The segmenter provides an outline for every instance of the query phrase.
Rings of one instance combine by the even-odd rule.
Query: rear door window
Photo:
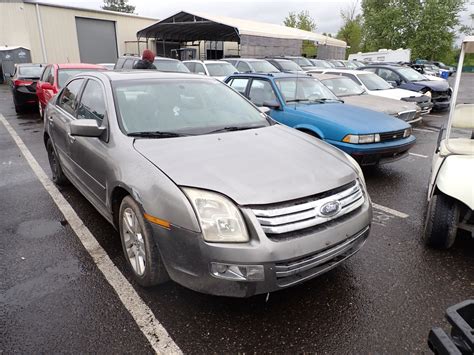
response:
[[[104,96],[102,87],[100,83],[91,79],[87,81],[87,82],[82,95],[80,103],[78,106],[78,110],[77,119],[93,119],[97,121],[99,125],[101,125],[106,113],[106,109]]]
[[[245,95],[246,90],[249,80],[248,78],[234,78],[229,82],[229,86],[230,86],[240,93]]]
[[[74,116],[75,114],[77,103],[77,97],[79,93],[83,83],[84,79],[77,79],[70,82],[64,89],[59,100],[59,106],[63,109],[70,114]]]
[[[249,99],[257,106],[263,106],[264,103],[269,102],[273,102],[277,101],[277,99],[273,89],[269,81],[263,80],[253,79],[250,88],[249,95]]]
[[[246,73],[251,72],[251,70],[250,66],[246,63],[241,61],[241,62],[238,63],[236,68],[237,68],[238,71],[242,73]]]

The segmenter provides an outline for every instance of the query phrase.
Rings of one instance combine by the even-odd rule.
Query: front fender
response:
[[[325,139],[325,137],[322,131],[317,127],[313,125],[305,124],[299,124],[293,127],[294,128],[300,130],[312,131],[313,132],[318,135],[321,139]]]
[[[470,155],[451,155],[446,157],[444,163],[442,164],[437,177],[436,185],[439,190],[445,194],[454,198],[466,204],[470,209],[474,210],[474,156]]]

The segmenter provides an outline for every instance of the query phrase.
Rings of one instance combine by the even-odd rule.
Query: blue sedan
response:
[[[338,98],[318,80],[308,76],[283,73],[271,74],[236,74],[230,76],[224,81],[229,85],[251,100],[257,106],[270,108],[269,114],[274,120],[312,135],[337,147],[354,157],[362,165],[372,165],[394,161],[407,156],[410,148],[414,145],[416,140],[412,133],[410,125],[401,120],[382,113],[346,104]]]

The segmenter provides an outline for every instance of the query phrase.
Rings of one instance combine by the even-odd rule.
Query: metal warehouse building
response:
[[[291,55],[301,55],[303,41],[312,41],[318,46],[318,58],[344,59],[347,44],[343,41],[316,33],[279,25],[199,13],[192,13],[182,11],[138,31],[137,36],[148,42],[151,38],[156,44],[156,50],[158,54],[169,56],[177,49],[184,45],[189,48],[196,48],[199,59],[217,59],[227,56],[256,57]]]
[[[136,35],[137,31],[156,22],[156,19],[109,11],[88,9],[44,3],[27,0],[22,1],[0,0],[0,47],[22,47],[30,50],[32,62],[56,63],[71,62],[99,63],[116,62],[117,56],[127,53],[138,53],[139,49]],[[146,43],[140,43],[140,50],[145,47]]]

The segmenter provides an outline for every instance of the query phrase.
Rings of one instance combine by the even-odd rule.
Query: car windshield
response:
[[[58,87],[61,88],[67,83],[69,79],[75,75],[83,72],[101,70],[101,68],[85,68],[83,69],[59,69],[58,72]]]
[[[155,80],[141,80],[121,81],[114,84],[113,88],[121,127],[125,134],[145,135],[162,133],[182,135],[206,134],[216,130],[232,130],[254,128],[267,126],[270,124],[262,113],[239,94],[225,84],[214,80],[194,79],[179,80],[175,79],[157,79]]]
[[[333,60],[335,61],[331,61],[331,62],[335,67],[339,68],[343,68],[345,67],[343,63],[339,61]]]
[[[351,79],[346,77],[337,77],[339,78],[328,79],[322,80],[323,84],[327,86],[335,95],[339,97],[348,96],[360,95],[365,93],[365,91]]]
[[[210,76],[217,77],[221,77],[225,76],[226,77],[233,74],[238,71],[232,64],[225,62],[221,62],[223,63],[207,63],[206,65],[209,72]]]
[[[279,60],[278,63],[284,71],[302,71],[302,69],[299,65],[294,62],[290,60]]]
[[[321,68],[335,68],[331,64],[326,61],[322,60],[311,60],[312,64],[316,67]]]
[[[351,61],[351,62],[354,66],[358,68],[364,66],[364,64],[360,62],[356,61]]]
[[[427,80],[427,78],[415,70],[411,68],[407,67],[403,67],[401,68],[397,68],[397,72],[403,76],[409,81],[423,81]]]
[[[299,57],[295,58],[291,58],[292,62],[293,61],[301,67],[306,66],[313,66],[313,65],[307,58],[303,57]]]
[[[44,67],[36,66],[20,66],[19,69],[19,76],[23,77],[34,78],[39,78],[42,72],[43,68]]]
[[[275,73],[280,71],[274,66],[268,62],[266,61],[249,61],[249,63],[257,73]]]
[[[294,102],[302,102],[306,101],[313,102],[339,101],[337,97],[326,87],[320,82],[312,78],[295,78],[285,78],[277,79],[276,83],[283,97],[287,103]]]
[[[346,61],[344,62],[347,68],[353,69],[357,69],[357,65],[350,61]]]
[[[154,62],[155,67],[160,71],[165,72],[184,72],[188,73],[190,72],[186,66],[181,62],[176,60],[165,60],[155,59]]]
[[[384,90],[393,89],[393,87],[387,82],[383,79],[377,75],[373,73],[366,73],[368,74],[363,74],[357,75],[358,78],[368,90],[372,91],[379,90]]]

